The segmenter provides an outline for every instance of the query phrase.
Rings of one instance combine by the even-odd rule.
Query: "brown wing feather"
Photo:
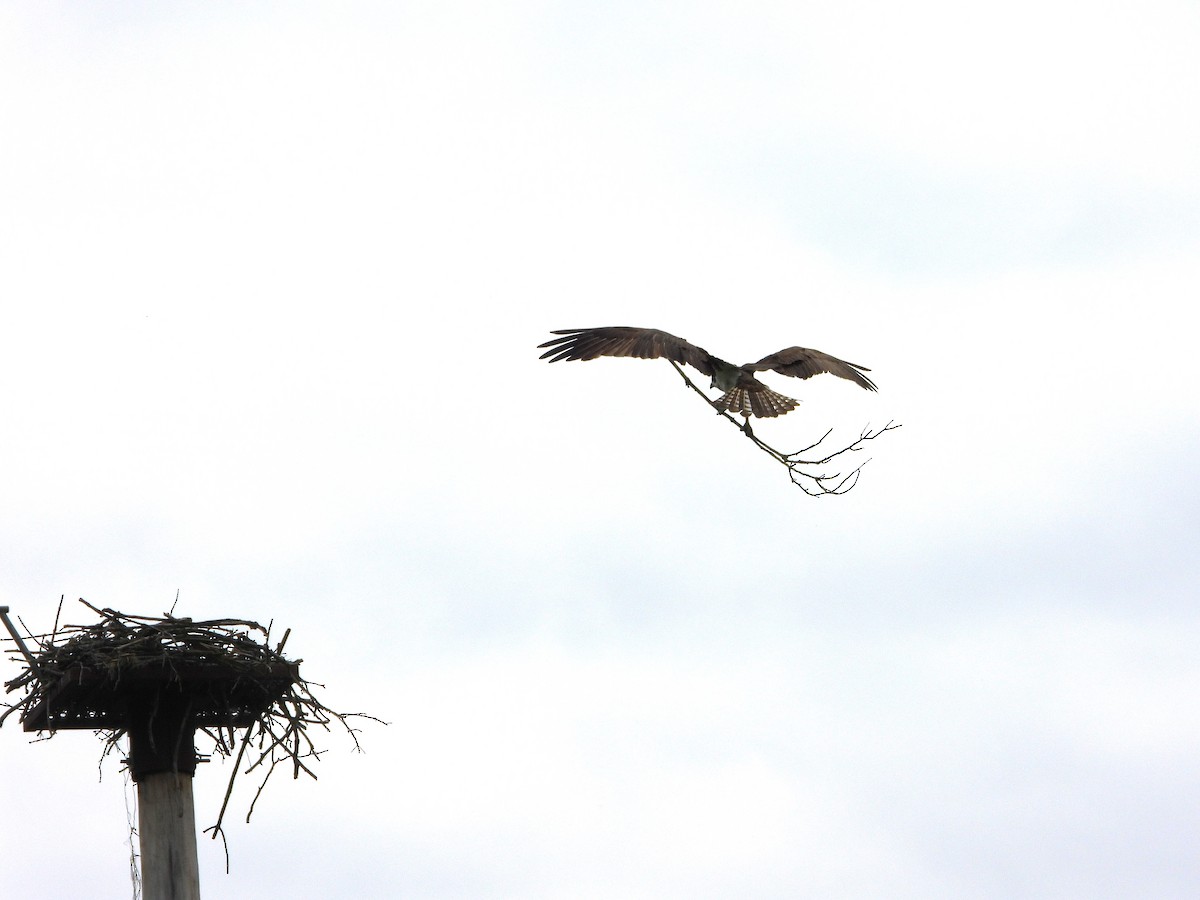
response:
[[[711,376],[714,371],[712,354],[681,338],[660,330],[630,327],[604,327],[600,328],[555,330],[551,333],[561,336],[539,345],[539,349],[550,348],[539,357],[554,362],[562,360],[588,360],[603,356],[644,358],[664,358],[692,366],[704,374]]]
[[[773,370],[785,375],[805,379],[821,373],[828,373],[852,381],[867,390],[877,391],[876,385],[863,373],[871,370],[865,367],[839,359],[823,352],[800,347],[791,347],[768,356],[755,363],[744,366],[744,370],[753,371]]]

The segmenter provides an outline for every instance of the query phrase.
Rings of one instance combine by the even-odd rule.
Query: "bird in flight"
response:
[[[539,357],[553,363],[562,360],[589,360],[602,356],[644,358],[665,358],[674,362],[691,366],[712,379],[711,386],[724,392],[714,403],[714,407],[749,417],[776,417],[785,414],[798,406],[798,401],[778,393],[756,378],[753,373],[770,370],[794,377],[805,379],[821,373],[829,373],[851,381],[867,390],[876,391],[878,387],[863,373],[871,370],[819,351],[798,347],[791,347],[770,355],[754,363],[736,366],[681,338],[661,330],[631,327],[603,327],[552,331],[557,337],[540,345],[538,349],[549,348]]]

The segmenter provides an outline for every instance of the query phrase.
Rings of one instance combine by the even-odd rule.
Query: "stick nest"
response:
[[[291,630],[272,648],[270,629],[252,621],[232,619],[197,621],[186,618],[129,615],[109,608],[100,608],[79,600],[101,618],[96,624],[57,626],[47,635],[26,634],[36,649],[11,657],[26,664],[5,686],[6,693],[25,692],[16,702],[5,702],[0,724],[17,711],[25,728],[51,737],[60,729],[94,729],[105,739],[101,760],[114,750],[125,733],[127,698],[134,692],[148,690],[183,690],[191,704],[199,761],[207,761],[214,755],[237,758],[216,825],[206,830],[218,835],[242,761],[249,758],[246,773],[259,770],[262,778],[246,817],[248,821],[261,792],[278,765],[290,766],[295,779],[302,773],[317,778],[311,766],[322,754],[309,735],[313,725],[330,732],[335,723],[348,734],[356,751],[362,751],[351,718],[379,719],[359,713],[338,713],[324,705],[313,692],[314,684],[299,677],[299,660],[288,660],[281,654]]]

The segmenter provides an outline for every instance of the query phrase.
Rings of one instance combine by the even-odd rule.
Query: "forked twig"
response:
[[[832,427],[817,441],[799,450],[785,453],[769,445],[755,434],[747,416],[741,422],[726,410],[718,408],[712,399],[692,381],[679,364],[672,360],[667,360],[687,385],[722,416],[737,428],[761,450],[786,467],[791,481],[811,496],[844,494],[855,486],[863,468],[871,459],[865,460],[848,472],[827,473],[820,470],[843,454],[860,451],[866,442],[874,439],[888,431],[898,429],[901,425],[892,421],[879,428],[865,427],[856,440],[819,458],[809,459],[804,456],[822,445],[832,432]]]

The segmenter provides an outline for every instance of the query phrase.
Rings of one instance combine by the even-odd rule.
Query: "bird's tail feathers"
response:
[[[785,414],[798,407],[799,402],[768,388],[749,390],[736,386],[714,402],[716,407],[737,414],[759,417],[777,417]]]

